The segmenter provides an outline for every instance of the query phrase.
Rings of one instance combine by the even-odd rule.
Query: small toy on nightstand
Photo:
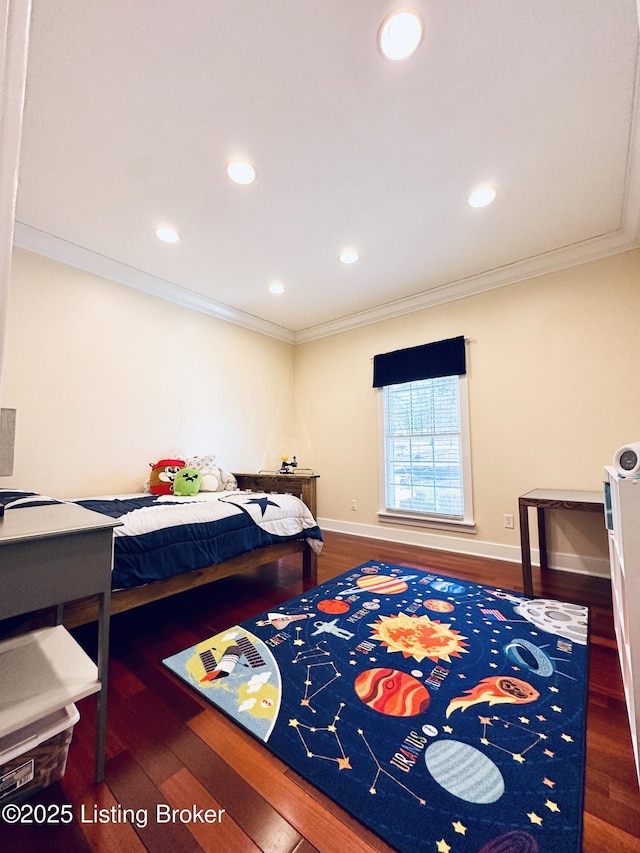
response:
[[[292,462],[287,461],[289,458],[286,454],[281,457],[282,464],[277,474],[293,474],[293,469],[297,468],[298,464],[294,455],[292,458]]]

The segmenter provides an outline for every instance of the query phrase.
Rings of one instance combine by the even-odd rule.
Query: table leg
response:
[[[97,700],[96,739],[95,772],[95,780],[98,784],[104,780],[106,740],[107,705],[107,695],[108,687],[107,682],[109,655],[108,651],[109,641],[109,622],[110,594],[100,593],[99,598],[98,644],[98,657],[97,661],[98,675],[101,685]]]
[[[540,565],[541,571],[546,571],[548,568],[546,539],[545,512],[544,507],[537,507],[538,529],[538,533],[540,557]]]
[[[528,510],[528,506],[523,503],[519,503],[519,514],[521,545],[521,552],[523,587],[524,595],[532,599],[533,595],[532,574],[530,544],[530,540]]]
[[[305,547],[302,554],[303,582],[303,588],[306,590],[317,586],[317,555],[308,543],[305,543]]]

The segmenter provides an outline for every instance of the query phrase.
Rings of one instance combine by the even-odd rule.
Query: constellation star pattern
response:
[[[314,714],[317,711],[311,705],[311,701],[316,697],[332,683],[342,675],[337,669],[333,661],[323,663],[307,664],[307,674],[304,683],[305,688],[303,697],[300,701],[301,706],[308,707]],[[333,675],[325,680],[315,671],[328,666]],[[315,676],[315,682],[312,676]]]
[[[383,768],[368,742],[362,729],[358,729],[357,731],[363,741],[376,765],[377,770],[373,780],[369,788],[369,793],[373,795],[377,793],[376,785],[381,775],[385,776],[405,791],[422,805],[426,805],[426,800],[416,794],[396,779],[393,775]]]
[[[303,651],[298,652],[292,661],[293,665],[303,660],[307,660],[315,657],[330,656],[330,653],[327,649],[321,648],[321,644],[327,641],[322,641],[314,647]]]
[[[339,770],[351,769],[350,761],[345,752],[337,730],[337,724],[340,719],[340,713],[344,707],[344,703],[340,703],[338,711],[333,718],[332,723],[324,727],[306,725],[295,718],[289,720],[289,726],[295,729],[303,745],[308,758],[314,758],[337,763]],[[339,755],[335,756],[313,752],[308,742],[312,736],[320,735],[329,733],[335,740],[336,745],[339,751]],[[303,731],[308,733],[306,739]],[[315,742],[319,739],[314,737]]]
[[[510,755],[516,762],[523,763],[525,754],[535,747],[542,741],[548,739],[545,734],[527,729],[523,726],[503,719],[497,716],[489,717],[478,717],[482,728],[481,744],[491,746]],[[493,731],[494,727],[496,740],[501,730],[495,726],[500,722],[502,730],[516,729],[520,732],[524,732],[527,736],[535,738],[526,747],[515,752],[489,738],[489,734],[494,737]]]

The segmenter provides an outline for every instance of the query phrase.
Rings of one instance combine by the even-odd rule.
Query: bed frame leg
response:
[[[307,543],[302,553],[303,585],[305,589],[308,589],[317,586],[317,555]]]

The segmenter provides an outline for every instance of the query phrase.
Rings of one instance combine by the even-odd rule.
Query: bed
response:
[[[315,477],[301,477],[294,475],[272,476],[237,474],[238,489],[188,497],[143,494],[80,499],[72,502],[122,521],[114,530],[114,564],[110,613],[114,614],[293,555],[300,555],[303,581],[308,588],[317,584],[317,556],[322,546],[322,535],[315,519]],[[65,605],[63,621],[68,628],[96,620],[98,612],[96,599],[89,598]],[[22,492],[25,496],[6,511],[27,511],[27,505],[53,499]]]

